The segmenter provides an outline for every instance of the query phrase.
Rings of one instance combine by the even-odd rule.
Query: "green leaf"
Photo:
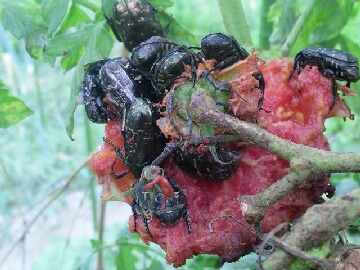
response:
[[[167,33],[166,38],[175,43],[176,43],[189,46],[197,46],[199,45],[199,41],[200,39],[198,38],[184,27],[177,21],[174,18],[164,11],[158,11],[157,15],[159,20],[162,27],[167,28],[168,28],[168,32]]]
[[[76,33],[72,33],[78,36],[75,39],[78,44],[82,44],[84,51],[75,70],[74,76],[72,82],[70,97],[67,111],[66,116],[66,130],[71,140],[74,129],[74,113],[76,109],[77,103],[77,97],[84,73],[83,67],[85,64],[107,58],[111,51],[114,42],[112,37],[110,33],[104,28],[105,21],[101,21],[97,23],[87,26],[85,31],[78,35]],[[73,46],[69,46],[74,50]],[[56,49],[59,51],[61,48]],[[64,44],[65,48],[67,46]]]
[[[90,240],[91,246],[94,250],[97,250],[101,247],[100,244],[99,240],[95,239],[92,239]]]
[[[277,22],[282,14],[283,12],[283,6],[279,3],[281,2],[277,1],[273,4],[272,4],[269,10],[268,15],[268,21],[273,22]]]
[[[117,254],[115,258],[116,269],[119,270],[125,270],[123,269],[130,270],[136,270],[135,263],[139,260],[137,259],[139,258],[132,253],[136,250],[140,250],[138,251],[142,252],[144,251],[136,246],[132,246],[124,244],[120,244],[119,248],[119,252]]]
[[[318,246],[310,248],[310,249],[306,251],[306,253],[319,259],[325,259],[330,250],[330,241],[327,241],[322,244]],[[308,269],[314,269],[314,264],[309,261],[298,258],[294,260],[294,261],[288,268],[289,270]]]
[[[339,42],[341,46],[341,50],[352,54],[358,57],[360,56],[360,48],[359,44],[350,39],[352,38],[341,34],[339,37]]]
[[[58,28],[65,17],[67,13],[69,2],[69,0],[43,0],[41,5],[41,9],[42,15],[44,19],[48,26],[48,34],[50,35],[54,33]]]
[[[337,36],[346,24],[348,20],[354,3],[351,1],[346,1],[335,0],[331,1],[325,1],[321,7],[317,6],[319,9],[319,14],[316,15],[316,20],[317,24],[313,25],[315,26],[312,32],[309,37],[309,43],[312,44],[321,43],[327,40],[329,40]]]
[[[26,43],[26,50],[32,57],[41,61],[53,64],[54,58],[43,55],[42,48],[47,38],[48,27],[42,17],[40,10],[41,10],[41,6],[38,4],[28,0],[23,0],[21,1],[1,1],[0,6],[2,9],[2,20],[4,28],[8,30],[18,39],[24,38]]]
[[[296,17],[295,14],[295,7],[296,1],[279,0],[274,4],[273,4],[269,13],[270,18],[274,22],[274,26],[273,31],[270,37],[270,43],[273,45],[278,45],[284,43],[295,22]]]
[[[146,269],[149,270],[161,270],[165,269],[164,267],[159,260],[153,259],[151,262],[150,266]]]
[[[353,1],[331,0],[317,0],[309,16],[303,26],[301,33],[297,38],[294,45],[291,49],[291,55],[294,55],[304,48],[313,45],[324,45],[324,43],[339,37],[339,35],[349,18],[354,3]]]
[[[93,32],[97,25],[91,24],[82,29],[72,33],[66,33],[55,37],[44,47],[44,51],[47,55],[56,57],[65,55],[73,51],[77,50],[83,46],[85,46],[93,34]]]
[[[158,8],[166,8],[170,7],[174,5],[174,0],[150,0],[149,2],[153,7]]]
[[[86,24],[90,22],[90,19],[88,15],[83,9],[79,7],[79,5],[72,3],[70,7],[69,11],[66,16],[62,23],[60,28],[57,34],[64,34],[69,28],[78,26],[81,22]]]
[[[108,18],[112,18],[113,16],[113,11],[114,5],[118,2],[120,2],[120,0],[104,0],[100,1],[102,2],[102,8],[104,12]]]
[[[24,103],[24,102],[10,94],[8,89],[6,89],[2,81],[0,79],[0,128],[7,128],[11,126],[16,124],[27,117],[33,113]]]
[[[76,66],[79,62],[84,51],[84,48],[82,47],[77,50],[69,53],[63,57],[62,58],[60,62],[62,67],[66,72]]]
[[[227,33],[233,36],[238,42],[242,44],[246,47],[253,47],[250,33],[248,25],[246,20],[244,11],[240,0],[218,0],[219,7],[222,15],[223,20]]]

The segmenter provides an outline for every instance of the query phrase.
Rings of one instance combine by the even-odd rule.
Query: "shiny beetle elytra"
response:
[[[100,70],[100,75],[101,85],[106,95],[110,102],[121,116],[123,121],[125,120],[125,116],[127,111],[135,98],[136,92],[135,94],[136,89],[135,84],[124,66],[128,63],[128,59],[123,57],[113,59],[109,60],[104,64]]]
[[[156,125],[156,121],[159,117],[158,108],[154,107],[150,101],[140,98],[134,98],[127,112],[123,126],[124,147],[123,148],[124,152],[111,143],[104,139],[105,142],[112,146],[120,160],[129,167],[130,171],[138,178],[141,174],[143,168],[151,163],[162,151],[165,146],[165,138]],[[120,178],[127,174],[129,170],[126,170],[118,174],[113,171],[113,173],[116,178]]]
[[[118,40],[123,42],[125,47],[130,51],[131,51],[142,42],[153,36],[165,36],[165,31],[161,26],[157,17],[156,10],[145,0],[122,0],[115,3],[113,10],[113,16],[111,19],[106,16],[104,12],[103,13],[108,23]]]
[[[337,93],[336,80],[346,81],[349,88],[351,82],[355,82],[359,80],[359,68],[358,59],[352,55],[348,53],[339,50],[321,47],[310,47],[304,49],[296,55],[292,72],[292,74],[296,71],[299,73],[306,65],[313,66],[317,66],[322,74],[332,80],[332,88],[334,97]]]
[[[188,233],[191,233],[191,227],[188,218],[186,197],[184,193],[172,178],[165,177],[162,169],[157,166],[146,166],[143,171],[141,178],[137,180],[134,184],[137,188],[133,195],[132,209],[134,218],[134,226],[136,232],[136,221],[137,215],[140,215],[146,230],[151,237],[153,237],[149,229],[148,221],[151,220],[153,215],[162,223],[166,225],[177,224],[181,218],[184,218],[188,229]],[[157,183],[166,181],[165,185],[170,186],[173,191],[173,196],[165,196],[161,187],[162,186]],[[149,183],[153,182],[154,181],[149,187]]]
[[[101,82],[99,76],[99,71],[106,61],[105,60],[101,60],[96,62],[89,64],[85,72],[82,83],[80,89],[82,93],[84,102],[85,110],[90,121],[97,123],[106,123],[110,117],[111,119],[112,113],[107,110],[107,107],[103,100],[105,98],[105,94],[102,89]]]
[[[185,151],[181,149],[174,150],[174,159],[181,169],[198,175],[200,178],[212,181],[220,181],[225,180],[232,176],[235,172],[240,162],[240,159],[236,151],[234,151],[219,147],[216,147],[216,153],[212,153],[207,149],[204,151],[196,151],[195,147],[189,147]]]
[[[240,60],[247,58],[249,54],[243,47],[238,44],[234,37],[230,36],[220,33],[216,33],[214,34],[210,34],[204,37],[201,42],[201,56],[207,60],[213,59],[217,61],[213,69],[222,69],[227,67],[231,65]]]
[[[119,57],[113,59],[107,60],[100,70],[100,79],[102,88],[111,103],[121,116],[123,121],[128,109],[135,97],[142,97],[147,98],[153,101],[156,99],[155,92],[153,88],[151,80],[147,76],[143,76],[133,65],[130,59],[123,57]]]
[[[190,66],[192,70],[191,79],[195,80],[196,76],[196,69],[195,56],[192,51],[185,47],[180,47],[176,46],[169,50],[166,55],[154,63],[150,71],[153,73],[153,83],[155,90],[159,91],[165,95],[165,89],[169,87],[177,79],[182,78],[181,74],[184,70],[184,65]]]
[[[132,62],[136,68],[145,71],[150,71],[151,67],[156,61],[160,59],[172,48],[178,46],[177,44],[171,42],[164,38],[160,36],[154,36],[149,39],[143,42],[135,48],[133,49],[131,57]]]

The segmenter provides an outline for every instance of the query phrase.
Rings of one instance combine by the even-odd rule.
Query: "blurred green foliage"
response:
[[[111,17],[112,5],[118,0],[0,0],[0,10],[2,25],[7,33],[0,28],[0,52],[3,56],[0,77],[11,88],[10,93],[1,82],[0,89],[0,127],[5,128],[0,139],[2,147],[0,161],[0,197],[0,213],[2,217],[21,217],[29,213],[64,180],[95,147],[101,141],[102,127],[88,122],[82,108],[75,112],[76,107],[82,103],[78,97],[78,91],[84,70],[83,65],[97,60],[127,54],[114,37],[101,12],[102,5],[106,14]],[[360,2],[353,0],[293,0],[258,0],[254,1],[202,0],[193,1],[151,0],[152,5],[157,8],[161,22],[165,26],[172,15],[168,37],[171,41],[198,47],[202,37],[209,33],[226,32],[234,36],[250,51],[253,47],[264,59],[279,58],[282,46],[293,33],[293,26],[303,13],[305,5],[313,1],[314,6],[291,47],[288,56],[292,58],[301,49],[311,46],[322,46],[341,49],[360,58],[360,36],[357,29],[360,24]],[[72,248],[72,257],[65,262],[62,269],[93,269],[97,249],[104,250],[104,265],[111,269],[170,269],[164,260],[164,252],[155,244],[149,247],[140,242],[137,236],[124,232],[119,235],[119,228],[106,231],[115,241],[109,241],[102,245],[97,240],[81,239],[78,246]],[[360,120],[360,98],[356,97],[344,97],[355,115],[355,120],[329,119],[326,124],[326,135],[329,139],[333,151],[345,152],[349,151],[360,152]],[[253,254],[235,263],[222,265],[216,256],[198,256],[179,269],[256,269],[255,259]],[[74,189],[90,189],[92,208],[93,226],[96,230],[98,194],[93,180],[88,171],[83,170],[78,176]],[[331,176],[339,195],[360,186],[359,174],[339,174]],[[53,248],[34,263],[34,269],[46,269],[64,246],[55,241]],[[4,105],[6,96],[16,103],[16,118],[4,121],[4,116],[11,113]],[[350,236],[359,241],[359,230],[356,226],[351,229]],[[0,219],[0,230],[10,227],[11,221]],[[0,236],[0,242],[5,243],[11,239],[10,232]],[[24,100],[34,113],[31,117],[27,117],[31,111],[12,95]],[[245,18],[236,16],[239,6],[243,9]],[[68,136],[76,139],[76,143],[71,143],[64,130],[65,125]],[[360,83],[354,83],[351,88],[360,89]],[[26,118],[18,125],[9,127]]]

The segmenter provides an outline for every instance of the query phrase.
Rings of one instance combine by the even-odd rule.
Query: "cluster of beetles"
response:
[[[149,235],[152,236],[147,222],[154,216],[164,224],[176,224],[182,217],[187,224],[188,232],[192,232],[188,218],[186,196],[174,179],[167,177],[157,161],[159,156],[169,153],[169,144],[155,122],[167,111],[170,116],[172,100],[168,97],[165,107],[159,106],[174,84],[180,79],[193,83],[200,78],[216,90],[223,91],[232,91],[228,83],[215,80],[212,76],[213,71],[220,70],[248,57],[249,53],[232,37],[221,33],[209,34],[202,39],[200,48],[188,47],[171,42],[165,38],[167,29],[162,27],[158,20],[156,11],[146,0],[122,0],[114,5],[112,19],[103,13],[116,38],[131,52],[131,56],[100,60],[87,65],[80,90],[82,93],[86,112],[89,120],[95,123],[105,123],[112,119],[122,122],[120,132],[123,137],[124,144],[120,149],[104,138],[104,141],[112,147],[121,161],[129,168],[122,172],[111,171],[114,177],[121,180],[130,170],[137,179],[130,191],[125,194],[133,196],[132,207],[136,231],[136,217],[140,216]],[[348,81],[348,86],[359,79],[359,70],[357,58],[349,54],[335,49],[312,47],[303,50],[296,55],[292,73],[301,71],[306,65],[317,66],[323,75],[331,79],[334,98],[337,93],[336,80]],[[188,152],[179,148],[173,151],[173,157],[180,167],[195,172],[207,179],[225,180],[235,172],[240,161],[236,152],[216,145],[211,152]],[[215,65],[209,70],[202,71],[200,77],[197,73],[198,64],[215,59]],[[258,80],[259,89],[264,95],[265,83],[260,71],[251,75]],[[184,75],[185,66],[189,67],[188,75]],[[263,98],[261,98],[258,105],[261,110]]]

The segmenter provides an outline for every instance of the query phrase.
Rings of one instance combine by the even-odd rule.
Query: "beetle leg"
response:
[[[298,54],[297,54],[294,60],[293,68],[291,73],[289,77],[289,81],[291,79],[293,74],[294,74],[296,70],[298,75],[300,74],[300,64],[303,60],[303,55],[304,54],[300,53]]]
[[[105,14],[103,6],[101,10],[101,11],[108,24],[110,27],[116,38],[119,42],[122,42],[122,40],[120,36],[118,34],[114,26],[113,20],[111,19]]]
[[[191,234],[192,230],[188,217],[187,209],[185,209],[184,212],[183,217],[187,225],[188,231],[189,234],[190,232]]]
[[[216,146],[214,145],[209,145],[208,147],[209,151],[212,155],[215,161],[220,164],[222,165],[226,165],[231,164],[233,163],[235,159],[231,160],[227,162],[225,162],[221,160],[220,159],[217,153]],[[238,159],[238,158],[239,157],[235,158]]]
[[[232,65],[234,63],[241,59],[242,58],[238,56],[240,55],[234,55],[226,58],[222,61],[216,64],[210,71],[216,70],[220,70]]]
[[[103,137],[103,141],[111,146],[114,150],[117,156],[121,161],[123,163],[126,165],[125,157],[123,155],[121,151],[121,148],[116,147],[114,144],[108,141],[104,138]],[[115,161],[114,162],[112,166],[112,172],[113,176],[117,179],[119,179],[123,177],[128,173],[129,173],[129,169],[124,170],[124,171],[119,174],[115,173],[114,169]]]
[[[151,164],[153,166],[158,166],[165,160],[167,156],[173,152],[175,150],[179,148],[183,145],[183,142],[178,142],[174,143],[171,143],[167,144],[165,148],[164,148],[162,152]]]
[[[170,26],[171,23],[173,19],[173,17],[174,16],[170,15],[170,19],[166,26],[164,30],[164,32],[165,38],[167,36]]]
[[[181,139],[182,135],[180,131],[176,125],[174,120],[172,116],[172,115],[174,108],[175,104],[174,103],[174,94],[173,90],[169,92],[166,99],[166,109],[169,119],[171,125],[174,129],[177,134]]]
[[[149,235],[149,236],[153,238],[153,237],[149,229],[147,220],[144,214],[140,213],[139,214],[144,224],[146,230]]]
[[[167,177],[167,178],[169,182],[173,188],[174,192],[178,192],[182,194],[186,199],[186,197],[182,190],[177,184],[172,177]],[[187,207],[187,203],[183,213],[183,218],[184,218],[188,228],[188,233],[191,233],[192,231],[190,223],[188,219]]]
[[[122,121],[121,121],[122,123],[121,128],[121,132],[124,138],[125,138],[125,128],[126,122],[125,124],[126,120],[126,116],[127,112],[125,107],[123,108],[122,117]]]
[[[323,71],[322,72],[325,77],[329,78],[332,82],[332,92],[333,96],[334,100],[333,98],[333,103],[331,107],[332,108],[335,102],[335,98],[337,94],[337,84],[334,72],[332,70],[328,69],[323,69]]]
[[[131,204],[131,208],[133,216],[134,222],[134,231],[137,232],[136,225],[137,213],[135,207],[136,204],[134,200],[133,200]]]
[[[165,90],[166,89],[170,86],[177,80],[183,78],[188,78],[187,76],[181,75],[176,77],[175,77],[170,80],[166,81],[164,85],[163,85],[161,90]]]
[[[111,146],[114,150],[116,154],[123,163],[125,163],[125,158],[122,153],[121,151],[122,149],[115,146],[115,145],[104,138],[103,137],[103,141]]]
[[[204,71],[203,73],[202,71],[201,77],[204,77],[216,90],[225,91],[230,91],[231,89],[230,85],[229,83],[225,81],[217,82],[212,76],[209,71]]]
[[[184,111],[187,122],[188,129],[188,133],[191,137],[192,133],[193,125],[191,116],[190,115],[188,110],[186,109],[188,108],[184,108]]]
[[[141,215],[140,216],[147,232],[150,236],[151,237],[153,237],[151,233],[150,232],[148,225],[147,220],[145,216],[141,211],[141,209],[139,209],[139,205],[134,201],[133,201],[131,205],[132,210],[134,219],[134,224],[135,232],[137,231],[136,228],[136,222],[137,214]],[[139,210],[139,212],[138,214],[137,210],[138,208]]]
[[[265,87],[265,83],[263,75],[261,71],[254,72],[256,73],[251,74],[258,82],[258,87],[257,87],[260,91],[262,95],[260,99],[258,101],[258,106],[259,110],[262,110],[268,113],[272,112],[263,108],[262,107],[264,100]]]
[[[112,172],[113,176],[117,179],[119,179],[123,177],[127,174],[129,173],[129,169],[124,170],[124,171],[119,174],[115,173],[114,169],[115,161],[114,162],[112,166]]]

